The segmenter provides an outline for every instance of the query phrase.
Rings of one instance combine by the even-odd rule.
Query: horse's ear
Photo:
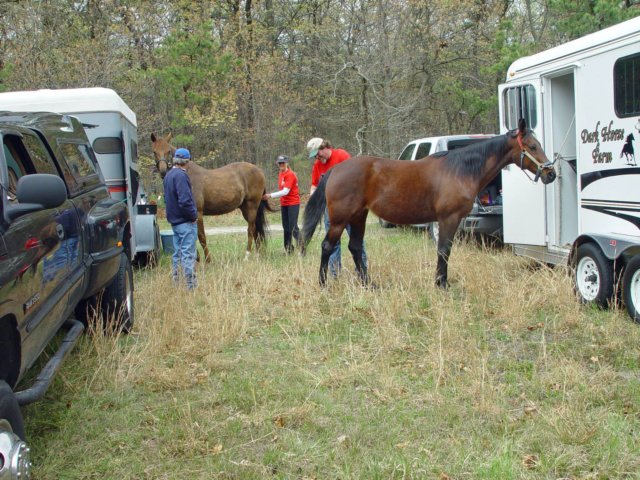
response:
[[[525,135],[527,130],[526,121],[522,117],[519,121],[518,126],[519,134],[521,135]]]
[[[170,132],[166,135],[165,140],[167,143],[170,142],[170,141],[172,137],[172,133]]]
[[[154,143],[156,142],[156,137],[154,133],[151,133],[150,137],[153,144]]]

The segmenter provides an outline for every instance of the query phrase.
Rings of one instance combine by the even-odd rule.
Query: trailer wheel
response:
[[[120,256],[120,266],[118,271],[111,283],[104,291],[102,298],[102,304],[104,323],[105,328],[109,331],[129,333],[133,327],[134,321],[133,277],[133,273],[130,260],[124,252]]]
[[[585,304],[594,303],[602,308],[606,308],[611,300],[613,293],[613,265],[604,255],[598,247],[592,243],[587,243],[580,246],[577,251],[575,274],[575,288],[581,302]]]
[[[631,259],[625,269],[623,280],[623,297],[626,308],[631,318],[636,322],[640,323],[640,255],[637,255]]]

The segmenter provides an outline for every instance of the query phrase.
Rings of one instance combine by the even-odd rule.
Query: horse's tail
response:
[[[255,228],[255,240],[257,245],[262,245],[265,240],[267,235],[267,231],[269,227],[265,212],[267,210],[272,212],[275,211],[269,204],[266,200],[261,200],[258,209],[256,213]]]
[[[277,209],[273,208],[269,202],[265,200],[261,200],[261,206],[263,209],[273,213],[274,212],[278,211]],[[266,192],[266,187],[263,191],[263,196]]]
[[[318,185],[318,187],[310,197],[305,207],[302,232],[301,233],[301,242],[300,240],[301,251],[304,253],[308,244],[309,243],[322,216],[325,211],[326,205],[326,184],[331,171],[330,169],[323,177]]]

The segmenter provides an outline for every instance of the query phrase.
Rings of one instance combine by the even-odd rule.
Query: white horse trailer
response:
[[[525,118],[540,140],[548,157],[556,162],[558,180],[541,188],[512,166],[502,171],[504,242],[513,245],[516,253],[550,264],[567,263],[573,267],[576,291],[583,302],[594,302],[604,307],[614,300],[621,287],[622,298],[632,318],[640,322],[640,174],[635,155],[635,136],[640,137],[640,16],[614,26],[514,62],[508,70],[506,82],[499,87],[500,128],[502,132],[515,128],[519,118]]]
[[[38,111],[48,111],[75,116],[81,121],[94,150],[102,173],[112,198],[123,201],[127,204],[131,221],[130,244],[131,258],[141,264],[145,264],[159,255],[161,246],[160,234],[156,217],[157,207],[148,203],[138,170],[137,127],[136,115],[115,91],[104,88],[79,88],[75,89],[43,90],[0,93],[0,110],[29,112]]]

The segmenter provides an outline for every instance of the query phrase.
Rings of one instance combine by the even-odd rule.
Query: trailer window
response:
[[[533,85],[523,85],[505,89],[503,93],[503,97],[505,127],[510,130],[518,128],[518,122],[521,118],[525,119],[528,127],[534,129],[537,125],[537,114],[536,93]]]
[[[101,154],[117,154],[122,153],[122,143],[120,137],[101,137],[95,139],[93,143],[93,148],[96,153]]]
[[[625,117],[636,116],[640,114],[640,54],[635,54],[617,60],[614,66],[614,98],[615,110],[618,117]]]

